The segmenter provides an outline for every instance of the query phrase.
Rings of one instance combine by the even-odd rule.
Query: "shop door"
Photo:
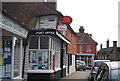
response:
[[[11,79],[11,63],[12,59],[11,61],[12,57],[12,40],[3,40],[3,55],[4,59],[3,72],[3,79]]]

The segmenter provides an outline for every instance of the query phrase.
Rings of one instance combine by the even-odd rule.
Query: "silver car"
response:
[[[117,62],[110,62],[102,63],[99,68],[95,76],[94,80],[97,81],[120,81],[120,72],[119,74],[120,70],[120,66],[119,68],[120,61],[115,61]]]
[[[94,60],[94,62],[92,64],[91,70],[89,74],[89,78],[88,76],[89,81],[94,81],[94,78],[98,70],[98,66],[99,67],[101,63],[107,62],[111,62],[108,60]]]
[[[81,70],[81,68],[84,72],[86,70],[86,66],[85,62],[80,60],[76,60],[76,70]]]

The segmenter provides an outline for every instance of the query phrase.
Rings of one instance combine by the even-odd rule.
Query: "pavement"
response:
[[[88,77],[90,70],[83,71],[81,70],[82,71],[77,71],[65,77],[60,79],[61,80],[50,80],[53,81],[88,81]],[[40,81],[44,81],[42,80],[37,80]],[[26,81],[28,80],[23,80]],[[45,81],[46,81],[46,80],[45,79]]]
[[[88,81],[88,77],[90,70],[85,70],[87,71],[77,71],[65,77],[58,81]]]

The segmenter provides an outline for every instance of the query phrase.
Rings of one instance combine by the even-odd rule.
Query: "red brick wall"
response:
[[[96,52],[97,48],[96,50],[97,45],[96,44],[92,44],[92,51],[90,52],[86,52],[86,48],[87,50],[86,45],[88,44],[81,44],[83,45],[83,49],[82,53],[84,53],[95,54],[96,56]],[[80,53],[80,45],[75,46],[77,47],[77,53]]]
[[[67,48],[68,46],[67,53],[72,54],[76,54],[77,52],[76,46],[77,38],[75,35],[76,34],[74,34],[68,29],[67,28],[66,38],[72,42],[69,44],[68,44]]]

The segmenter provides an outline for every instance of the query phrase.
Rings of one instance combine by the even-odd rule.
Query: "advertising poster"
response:
[[[29,70],[43,70],[48,69],[48,51],[35,50],[31,50],[29,51],[30,55],[29,66]]]
[[[4,69],[3,67],[4,71],[3,74],[4,72],[4,78],[6,79],[10,79],[11,75],[11,68],[12,54],[12,41],[10,40],[4,40],[3,43],[3,58],[1,58],[5,61],[3,63]]]
[[[0,66],[4,65],[3,64],[3,58],[2,47],[2,40],[0,40]]]

